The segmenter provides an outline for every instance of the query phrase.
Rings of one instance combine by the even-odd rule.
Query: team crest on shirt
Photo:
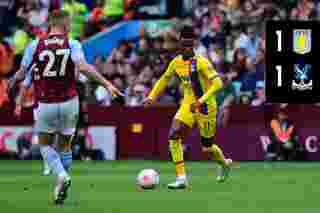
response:
[[[293,31],[293,50],[295,53],[303,55],[309,53],[311,50],[311,30],[303,29],[298,29]]]

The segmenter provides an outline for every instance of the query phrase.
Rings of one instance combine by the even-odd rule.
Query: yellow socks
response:
[[[221,165],[225,165],[225,157],[222,151],[217,145],[213,144],[209,149],[212,154],[212,159],[216,161],[217,163]]]
[[[169,140],[169,146],[172,158],[176,165],[176,173],[177,177],[184,176],[186,175],[184,162],[183,153],[182,140],[180,139],[176,139],[174,140]]]

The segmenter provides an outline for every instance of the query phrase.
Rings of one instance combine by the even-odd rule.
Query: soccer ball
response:
[[[159,184],[159,173],[153,169],[145,169],[141,171],[140,172],[137,177],[137,182],[138,186],[142,188],[143,189],[152,189],[156,188]]]

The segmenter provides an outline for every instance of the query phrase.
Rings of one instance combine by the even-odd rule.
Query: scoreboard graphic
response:
[[[267,34],[266,63],[266,96],[267,102],[274,103],[292,103],[299,104],[316,103],[320,102],[320,24],[315,21],[305,21],[301,22],[293,21],[268,21],[266,30]]]

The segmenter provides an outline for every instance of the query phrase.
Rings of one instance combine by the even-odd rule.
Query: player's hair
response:
[[[188,39],[192,39],[196,38],[196,34],[193,27],[190,25],[186,25],[184,26],[183,26],[180,32],[180,39],[183,38]]]
[[[49,17],[49,25],[52,26],[64,26],[65,22],[64,23],[65,19],[65,18],[69,17],[69,13],[67,11],[63,10],[56,10],[52,11],[52,12]]]

